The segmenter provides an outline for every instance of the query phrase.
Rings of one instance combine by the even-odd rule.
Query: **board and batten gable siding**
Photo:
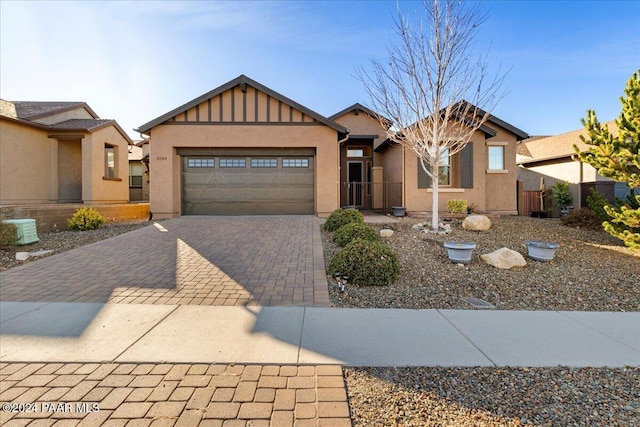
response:
[[[271,123],[294,124],[319,124],[315,119],[277,99],[246,84],[244,91],[239,85],[235,87],[209,99],[171,118],[167,123],[239,123],[246,124],[251,123],[258,124]]]

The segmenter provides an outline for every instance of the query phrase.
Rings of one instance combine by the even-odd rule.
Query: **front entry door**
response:
[[[363,206],[363,161],[347,161],[347,172],[348,204],[350,206]]]

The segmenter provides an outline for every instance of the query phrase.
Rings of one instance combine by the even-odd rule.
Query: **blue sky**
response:
[[[386,46],[393,40],[392,19],[396,6],[396,1],[172,2],[167,1],[109,2],[1,1],[0,6],[0,96],[7,100],[56,101],[85,101],[103,118],[115,118],[132,137],[139,138],[133,129],[204,93],[243,74],[327,117],[354,103],[369,103],[361,82],[354,77],[357,67],[367,67],[372,58],[384,58]],[[578,129],[587,109],[595,109],[601,121],[615,119],[621,110],[619,100],[629,76],[640,67],[640,1],[480,1],[482,9],[490,15],[480,28],[476,42],[479,49],[489,50],[494,65],[510,70],[503,85],[508,92],[492,113],[532,135],[561,133]],[[419,2],[400,2],[401,9],[407,13],[421,10]]]

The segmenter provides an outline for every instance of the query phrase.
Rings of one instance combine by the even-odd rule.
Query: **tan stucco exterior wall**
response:
[[[33,203],[48,203],[57,200],[57,141],[49,139],[45,131],[23,125],[7,120],[0,120],[0,204]]]
[[[119,203],[128,202],[128,144],[115,127],[109,126],[84,137],[82,144],[83,170],[83,203],[88,204]],[[116,179],[105,179],[105,164],[104,149],[106,143],[116,147]]]
[[[320,216],[325,216],[337,208],[339,203],[338,163],[339,164],[337,137],[337,131],[323,125],[270,125],[265,123],[258,125],[243,124],[175,125],[167,124],[154,127],[151,134],[150,153],[150,197],[151,211],[155,218],[167,218],[181,215],[181,172],[180,157],[177,153],[178,148],[311,148],[316,150],[315,163],[315,213]]]
[[[507,214],[517,214],[516,163],[515,157],[516,145],[516,137],[509,132],[496,127],[491,127],[498,132],[496,136],[486,140],[482,132],[476,132],[471,140],[473,144],[473,188],[459,188],[459,183],[457,177],[459,173],[459,163],[458,154],[452,158],[452,186],[440,186],[439,191],[439,203],[438,210],[444,212],[448,211],[446,204],[450,199],[464,199],[478,211]],[[409,212],[423,212],[432,210],[432,193],[431,189],[418,188],[418,164],[416,155],[406,149],[404,157],[404,191],[405,197],[404,204]],[[488,148],[490,144],[505,144],[504,157],[505,170],[501,173],[487,172],[488,156]]]
[[[60,136],[60,143],[55,136],[49,137],[50,131],[25,125],[8,120],[0,120],[0,204],[6,205],[43,203],[76,202],[82,200],[84,204],[99,203],[126,203],[128,199],[128,179],[127,140],[112,126],[101,129],[92,134],[78,135],[76,140]],[[118,147],[118,176],[123,178],[119,181],[104,181],[104,145],[105,141]],[[81,187],[81,196],[76,197]]]

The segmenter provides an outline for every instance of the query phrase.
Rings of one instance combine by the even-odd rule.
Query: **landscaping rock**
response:
[[[469,215],[464,219],[462,223],[462,227],[466,230],[473,231],[486,231],[490,229],[492,224],[488,217],[481,215]]]
[[[381,229],[379,233],[381,237],[386,238],[391,237],[394,233],[394,231],[390,229]]]
[[[523,267],[528,265],[521,254],[505,247],[504,247],[488,254],[481,255],[481,259],[486,263],[500,269],[510,269],[514,267]]]

